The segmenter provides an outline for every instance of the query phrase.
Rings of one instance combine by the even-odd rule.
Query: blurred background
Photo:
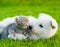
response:
[[[5,18],[5,17],[11,17],[11,16],[15,16],[15,15],[33,15],[33,16],[38,17],[38,15],[39,13],[47,13],[47,14],[56,15],[56,13],[60,13],[58,11],[60,9],[59,6],[60,6],[60,0],[0,0],[0,15],[1,15],[0,17],[3,19],[3,18]],[[2,17],[1,16],[2,16]]]
[[[5,5],[3,4],[8,5],[19,5],[17,4],[22,5],[41,5],[41,3],[45,3],[49,2],[54,3],[55,1],[55,3],[60,1],[58,0],[0,0],[0,4]]]
[[[58,31],[55,36],[52,37],[48,39],[44,39],[35,41],[29,40],[28,41],[24,40],[20,41],[18,40],[15,40],[17,41],[8,39],[1,41],[0,39],[0,47],[20,47],[18,46],[23,47],[60,47],[60,0],[0,0],[0,20],[2,20],[8,17],[11,17],[19,15],[19,16],[22,15],[28,16],[31,15],[37,18],[40,12],[41,13],[45,13],[50,15],[54,18],[55,18],[58,23],[59,27]]]

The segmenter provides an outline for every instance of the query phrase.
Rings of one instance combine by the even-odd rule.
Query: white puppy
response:
[[[30,39],[34,39],[34,40],[40,39],[40,38],[49,38],[52,37],[53,35],[55,35],[56,32],[57,32],[57,29],[58,29],[58,25],[55,19],[48,15],[43,13],[39,14],[39,16],[37,20],[37,19],[31,16],[28,17],[29,23],[30,26],[32,26],[32,29],[31,29],[31,36],[29,37]],[[25,37],[23,38],[23,37],[19,37],[20,35],[18,34],[17,37],[11,37],[12,35],[9,35],[9,37],[7,37],[13,39],[15,38],[15,39],[24,39],[24,38],[27,38]],[[9,24],[15,21],[14,20],[15,18],[12,18],[12,19],[8,20],[8,22],[6,23],[7,26]],[[23,36],[22,34],[21,36]],[[7,20],[5,21],[6,22]],[[9,21],[12,21],[12,22]],[[13,20],[12,20],[13,19]],[[4,23],[4,22],[3,23]],[[9,23],[10,22],[10,23]]]
[[[34,33],[31,33],[32,37],[31,35],[31,39],[35,39],[36,40],[42,38],[49,38],[53,36],[53,34],[54,36],[57,31],[58,27],[58,25],[55,19],[48,15],[43,13],[42,13],[40,14],[39,15],[39,16],[37,20],[37,21],[33,27],[32,32]]]

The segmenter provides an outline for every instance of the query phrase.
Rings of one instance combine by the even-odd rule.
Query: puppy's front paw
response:
[[[17,34],[16,32],[15,37],[13,34],[9,34],[8,37],[8,38],[16,40],[19,39],[17,40],[27,39],[25,38],[27,37],[22,34]]]
[[[9,33],[8,38],[16,40],[18,38],[12,34],[10,34]]]
[[[16,34],[18,40],[26,39],[26,35],[25,37],[23,34]]]

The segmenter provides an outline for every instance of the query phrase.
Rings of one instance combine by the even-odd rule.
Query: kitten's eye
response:
[[[43,28],[43,25],[40,24],[39,26],[42,28]]]

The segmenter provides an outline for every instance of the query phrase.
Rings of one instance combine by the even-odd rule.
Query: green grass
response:
[[[0,47],[60,47],[60,1],[55,1],[57,0],[53,1],[51,1],[45,0],[47,1],[43,1],[39,3],[37,2],[38,3],[34,2],[29,3],[31,2],[29,2],[26,4],[27,3],[23,4],[15,4],[14,6],[14,3],[9,5],[10,4],[5,3],[7,4],[0,4],[0,20],[2,20],[7,17],[12,17],[18,15],[27,15],[25,16],[29,15],[33,15],[34,17],[38,17],[38,14],[41,13],[45,13],[49,14],[54,18],[57,20],[59,28],[56,34],[57,35],[55,35],[52,37],[48,39],[42,39],[35,41],[37,40],[12,40],[10,39],[0,40]]]

